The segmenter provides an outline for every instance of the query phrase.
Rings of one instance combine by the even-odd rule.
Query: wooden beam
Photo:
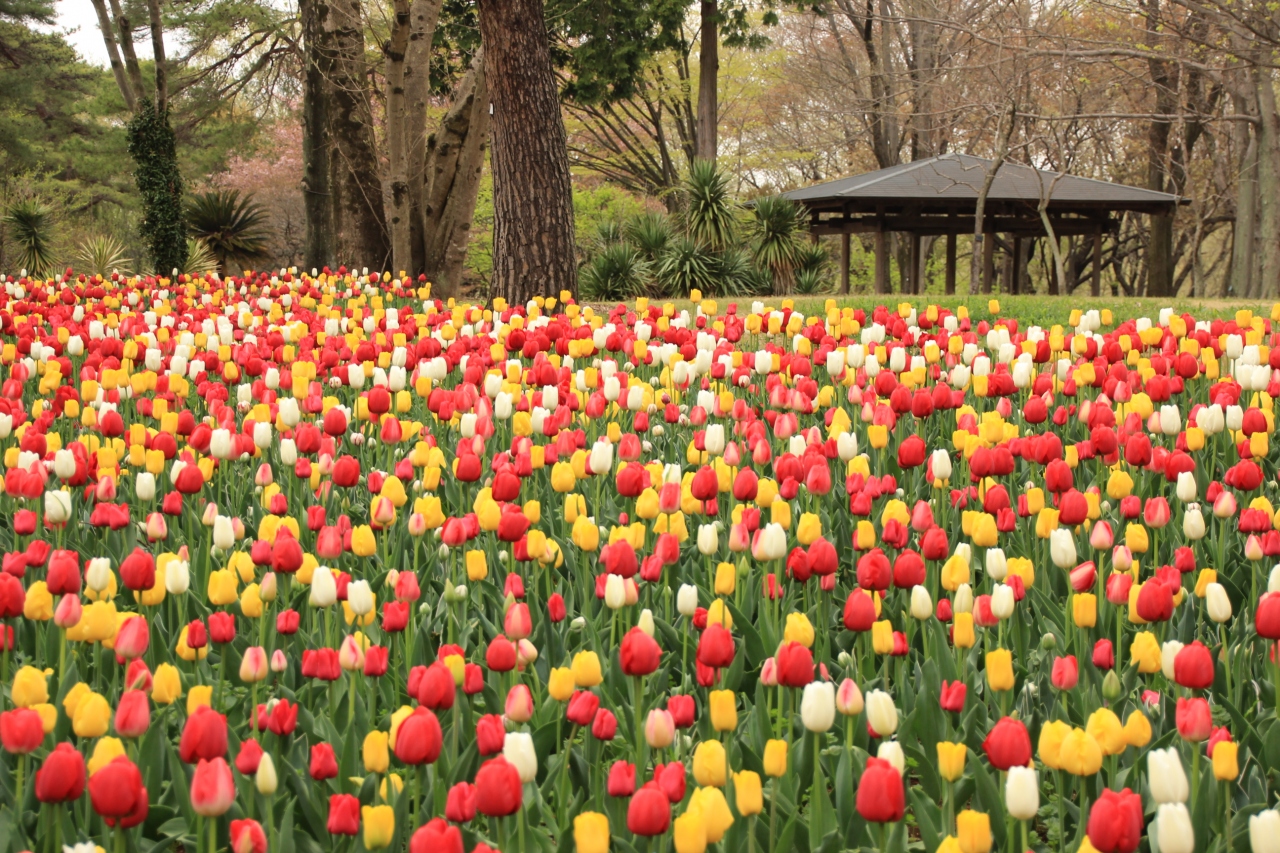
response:
[[[888,267],[889,261],[886,234],[883,230],[877,230],[875,234],[875,285],[877,294],[889,294],[889,272]]]
[[[1102,284],[1102,269],[1103,265],[1102,252],[1103,228],[1095,228],[1092,241],[1093,267],[1091,278],[1091,293],[1100,296]]]
[[[956,282],[957,240],[957,236],[955,232],[951,232],[946,235],[946,267],[945,290],[946,295],[954,295]]]
[[[1011,259],[1011,269],[1010,280],[1008,284],[1009,292],[1014,295],[1018,294],[1020,290],[1023,265],[1023,242],[1021,236],[1015,234],[1013,237],[1013,247]]]
[[[850,291],[851,240],[851,234],[846,232],[841,235],[841,293],[847,295]]]
[[[919,233],[913,232],[909,235],[908,248],[910,273],[909,292],[917,295],[923,293],[923,286],[921,272],[922,263],[921,258],[921,239]]]
[[[983,257],[982,290],[983,294],[990,294],[992,289],[992,280],[994,276],[994,232],[987,231],[983,236]]]

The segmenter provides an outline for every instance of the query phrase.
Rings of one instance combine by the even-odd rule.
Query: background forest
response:
[[[813,3],[551,0],[543,8],[570,157],[579,281],[584,297],[608,299],[640,294],[823,292],[835,287],[834,247],[807,238],[798,212],[767,197],[779,191],[951,151],[990,157],[1003,146],[1011,161],[1190,196],[1172,220],[1131,215],[1106,247],[1104,284],[1116,295],[1270,297],[1280,279],[1280,133],[1275,104],[1275,58],[1280,20],[1263,0],[1053,0],[1037,3],[966,0],[829,0]],[[127,129],[139,111],[137,93],[157,86],[155,61],[135,55],[161,30],[170,49],[160,64],[181,181],[188,268],[230,270],[347,264],[424,271],[446,289],[486,293],[492,272],[494,212],[489,140],[490,78],[475,4],[464,0],[93,0],[99,17],[79,26],[111,37],[119,64],[102,68],[80,58],[57,27],[53,0],[0,0],[0,269],[151,270],[155,256],[141,234],[142,211]],[[1044,293],[1052,258],[1040,239],[1028,266],[1031,287]],[[854,288],[869,288],[868,251],[854,239]],[[1171,268],[1152,272],[1149,258],[1166,258]],[[1089,249],[1062,241],[1069,256]]]

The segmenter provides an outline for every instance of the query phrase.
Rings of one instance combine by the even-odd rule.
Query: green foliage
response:
[[[634,95],[644,67],[658,52],[683,47],[684,41],[681,31],[689,5],[688,0],[548,0],[545,13],[556,37],[553,43],[553,60],[570,72],[565,88],[565,96],[583,103],[596,103],[628,98]]]
[[[190,237],[186,239],[187,253],[187,260],[181,271],[189,275],[202,275],[207,272],[215,271],[218,266],[217,256],[204,240]]]
[[[623,227],[625,238],[636,247],[645,259],[651,263],[656,262],[671,242],[674,232],[671,218],[664,213],[650,212],[633,218]]]
[[[131,263],[124,245],[118,238],[108,234],[101,234],[86,238],[79,245],[73,259],[75,269],[83,274],[107,276],[116,271],[127,274],[131,273]]]
[[[613,242],[603,247],[581,271],[579,278],[580,294],[584,299],[601,302],[620,301],[632,298],[643,293],[647,287],[651,278],[650,266],[635,248],[623,242]]]
[[[194,195],[188,205],[186,215],[190,235],[199,240],[213,253],[220,271],[225,272],[229,263],[237,261],[251,263],[265,259],[270,237],[267,211],[249,195],[241,196],[238,190],[215,190]]]
[[[699,242],[687,236],[679,236],[674,238],[660,260],[657,270],[657,276],[664,295],[673,296],[685,296],[695,289],[714,292],[717,276],[718,259]]]
[[[739,208],[730,193],[727,175],[718,169],[712,161],[695,160],[691,166],[684,188],[687,201],[684,214],[685,227],[690,239],[714,249],[722,249],[734,242]]]
[[[10,240],[17,250],[16,265],[27,270],[29,275],[42,278],[51,273],[55,262],[52,246],[53,242],[54,218],[52,208],[37,199],[23,199],[10,206],[3,219]]]
[[[142,199],[144,215],[140,228],[156,272],[161,275],[168,275],[172,269],[185,270],[188,254],[182,207],[183,181],[178,168],[175,136],[166,114],[159,114],[152,103],[144,102],[129,125],[129,153],[135,163],[135,180]]]
[[[803,218],[800,206],[780,196],[765,196],[755,202],[752,228],[755,245],[755,259],[757,263],[769,269],[773,276],[775,287],[782,292],[791,292],[792,273],[797,264],[803,228]]]

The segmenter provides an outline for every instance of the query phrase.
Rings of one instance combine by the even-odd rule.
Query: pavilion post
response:
[[[994,275],[994,232],[985,232],[983,242],[983,261],[982,284],[982,292],[989,295],[992,290],[992,282]]]
[[[945,291],[946,295],[954,295],[956,284],[957,240],[957,234],[953,231],[946,235],[946,258]]]
[[[1102,242],[1102,229],[1100,223],[1095,223],[1092,238],[1093,267],[1091,273],[1091,295],[1095,297],[1100,296],[1101,284]]]
[[[1020,235],[1014,234],[1012,238],[1012,253],[1008,286],[1010,295],[1015,295],[1019,293],[1021,284],[1022,270],[1023,241]]]
[[[905,286],[904,291],[918,295],[923,293],[921,246],[921,239],[919,233],[911,232],[909,236],[910,274],[909,292]]]
[[[850,294],[851,239],[851,233],[847,230],[841,233],[841,294]]]
[[[886,234],[881,225],[875,233],[875,281],[876,293],[885,294],[889,293],[889,272],[888,267],[889,263]]]

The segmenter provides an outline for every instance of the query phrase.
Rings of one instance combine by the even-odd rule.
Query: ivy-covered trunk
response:
[[[183,184],[177,161],[175,133],[169,123],[167,111],[158,112],[154,103],[144,98],[128,127],[128,151],[135,164],[135,178],[143,203],[142,234],[157,275],[169,275],[174,269],[181,273],[187,262],[187,247],[182,206]]]

